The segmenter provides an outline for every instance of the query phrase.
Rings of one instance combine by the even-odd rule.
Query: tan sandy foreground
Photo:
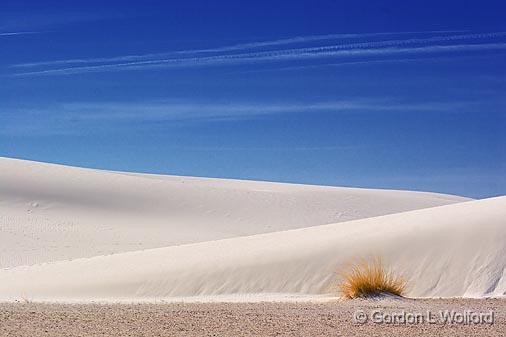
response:
[[[422,299],[416,300],[356,300],[344,302],[309,303],[286,303],[276,302],[252,303],[184,303],[162,304],[53,304],[19,303],[0,304],[0,336],[156,336],[404,336],[504,336],[506,332],[506,299]],[[486,321],[477,324],[453,323],[443,323],[439,314],[453,311],[458,314],[474,313],[493,313],[493,323]],[[364,324],[354,323],[354,316],[364,312],[368,317],[368,322]],[[407,321],[415,315],[423,318],[417,322],[402,323],[403,312]],[[395,313],[399,318],[397,324],[386,323]],[[375,321],[383,319],[384,323],[371,322],[372,314],[376,315]],[[427,323],[428,311],[434,323]]]

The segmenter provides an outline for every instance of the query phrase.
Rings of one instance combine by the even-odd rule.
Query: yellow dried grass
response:
[[[386,294],[401,296],[405,293],[406,287],[406,280],[402,277],[394,274],[385,268],[381,258],[378,257],[359,259],[352,263],[340,273],[341,281],[339,288],[341,295],[345,298],[350,299],[362,297],[371,297]]]

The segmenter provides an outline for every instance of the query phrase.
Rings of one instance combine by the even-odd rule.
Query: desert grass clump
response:
[[[389,295],[403,296],[406,288],[406,282],[404,278],[393,273],[385,268],[381,258],[377,257],[371,258],[363,258],[350,263],[348,267],[340,273],[341,281],[339,288],[340,292],[343,297],[348,299]]]

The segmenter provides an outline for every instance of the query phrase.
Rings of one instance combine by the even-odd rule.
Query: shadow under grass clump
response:
[[[397,297],[403,297],[406,289],[406,280],[402,277],[394,274],[385,268],[381,258],[377,257],[367,259],[363,258],[352,263],[344,270],[340,274],[342,281],[339,286],[339,290],[342,296],[347,299],[362,298],[374,298]]]

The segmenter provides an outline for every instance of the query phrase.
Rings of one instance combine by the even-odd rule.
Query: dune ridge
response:
[[[35,264],[192,243],[341,222],[464,201],[470,199],[433,193],[361,189],[202,178],[139,174],[88,169],[5,158],[0,158],[0,268]]]

